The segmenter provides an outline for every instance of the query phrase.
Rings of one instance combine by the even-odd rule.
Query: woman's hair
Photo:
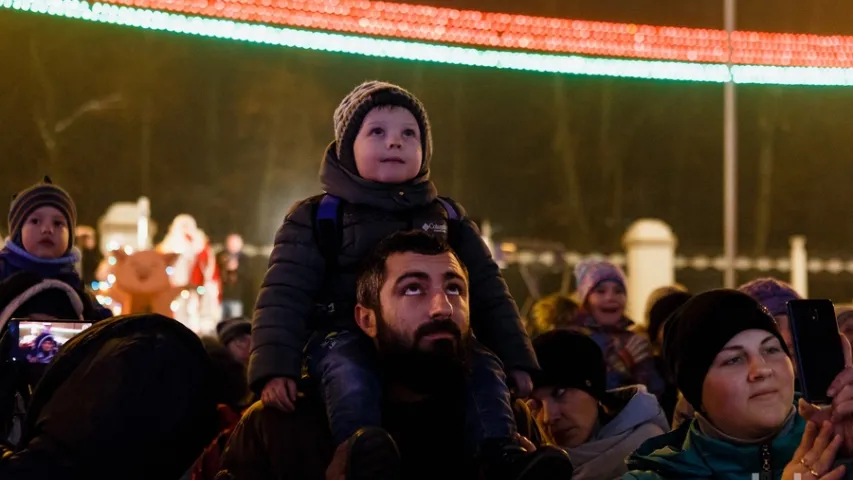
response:
[[[531,320],[529,323],[529,332],[532,337],[551,330],[570,327],[574,325],[580,308],[578,304],[571,296],[560,293],[556,293],[551,295],[544,297],[538,301],[534,305],[531,312]]]

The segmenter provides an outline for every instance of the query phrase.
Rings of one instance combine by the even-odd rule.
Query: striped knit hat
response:
[[[415,118],[420,128],[423,157],[420,174],[425,173],[428,167],[432,149],[432,140],[431,129],[427,113],[422,103],[411,93],[396,85],[379,81],[368,81],[358,86],[347,95],[336,109],[334,113],[334,122],[336,150],[339,159],[345,168],[353,173],[357,173],[354,157],[353,148],[355,139],[367,114],[376,107],[385,106],[397,106],[409,110]]]
[[[53,184],[49,176],[45,176],[43,182],[32,186],[20,192],[12,197],[8,219],[10,237],[16,244],[21,245],[21,230],[28,216],[37,209],[44,206],[51,206],[58,209],[65,217],[68,223],[69,233],[69,241],[68,250],[72,249],[77,215],[74,201],[65,190]]]

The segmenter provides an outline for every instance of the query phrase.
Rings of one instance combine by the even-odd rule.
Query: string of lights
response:
[[[730,74],[724,63],[685,62],[615,58],[600,58],[568,54],[508,50],[410,41],[277,26],[268,22],[258,23],[250,14],[251,9],[232,8],[240,21],[175,13],[167,11],[80,0],[0,0],[0,8],[5,8],[104,23],[209,37],[313,50],[417,61],[550,73],[721,83],[731,80],[741,84],[822,85],[853,86],[853,68],[806,67],[735,64]],[[207,0],[192,0],[198,13],[208,7]],[[150,4],[150,0],[134,0],[135,4]],[[211,0],[224,8],[226,4],[220,0]],[[302,0],[304,4],[316,4],[316,0]],[[242,4],[247,5],[256,0],[242,0]],[[365,5],[393,5],[361,2]],[[170,0],[175,4],[185,0]]]
[[[717,30],[588,21],[460,10],[406,4],[357,0],[106,0],[108,3],[201,16],[345,33],[491,48],[615,57],[693,62],[726,63],[728,51],[726,31]],[[782,66],[853,67],[853,37],[738,31],[732,35],[732,63]]]

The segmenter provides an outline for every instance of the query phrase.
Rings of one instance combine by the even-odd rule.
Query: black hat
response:
[[[232,341],[243,335],[251,335],[251,323],[247,320],[243,318],[235,318],[222,321],[217,324],[216,329],[219,340],[223,345],[227,345]]]
[[[430,123],[424,106],[414,95],[401,87],[390,83],[378,81],[368,81],[354,88],[341,102],[334,112],[335,145],[338,157],[345,168],[353,173],[358,173],[355,163],[353,148],[354,142],[364,120],[368,113],[375,108],[383,106],[395,106],[404,108],[411,112],[418,124],[420,131],[423,155],[420,175],[427,171],[432,149],[432,139]]]
[[[535,388],[551,386],[561,388],[572,388],[585,391],[595,398],[600,399],[604,396],[606,389],[606,365],[602,351],[598,344],[590,337],[578,332],[567,330],[553,330],[539,336],[532,342],[541,370],[533,373],[532,377]]]
[[[744,331],[753,329],[764,330],[776,336],[785,352],[790,354],[780,333],[776,322],[765,307],[745,293],[728,289],[718,289],[702,293],[691,298],[671,316],[665,327],[664,350],[664,358],[676,380],[676,384],[688,402],[697,410],[701,408],[704,379],[716,356],[733,337]]]
[[[52,183],[51,178],[45,175],[43,182],[29,187],[13,196],[8,217],[8,221],[10,238],[16,243],[21,244],[21,230],[27,217],[38,208],[45,206],[51,206],[59,210],[63,215],[68,223],[69,235],[69,250],[71,249],[74,239],[74,230],[77,218],[76,206],[70,195],[63,189]]]
[[[85,304],[81,294],[67,283],[54,279],[45,279],[39,275],[32,272],[22,271],[8,278],[0,284],[0,331],[11,318],[25,318],[34,313],[49,315],[58,319],[84,319]]]

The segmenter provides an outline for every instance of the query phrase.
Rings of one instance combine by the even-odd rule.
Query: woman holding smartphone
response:
[[[789,350],[775,321],[766,308],[747,295],[733,290],[715,290],[695,296],[679,309],[667,323],[664,344],[664,356],[680,390],[696,411],[695,418],[674,431],[647,441],[628,459],[628,470],[625,479],[728,478],[733,479],[834,480],[846,478],[846,469],[837,459],[853,452],[853,373],[849,344],[839,336],[845,347],[846,368],[835,378],[827,393],[833,400],[830,406],[820,409],[805,402],[794,392],[794,371]]]

